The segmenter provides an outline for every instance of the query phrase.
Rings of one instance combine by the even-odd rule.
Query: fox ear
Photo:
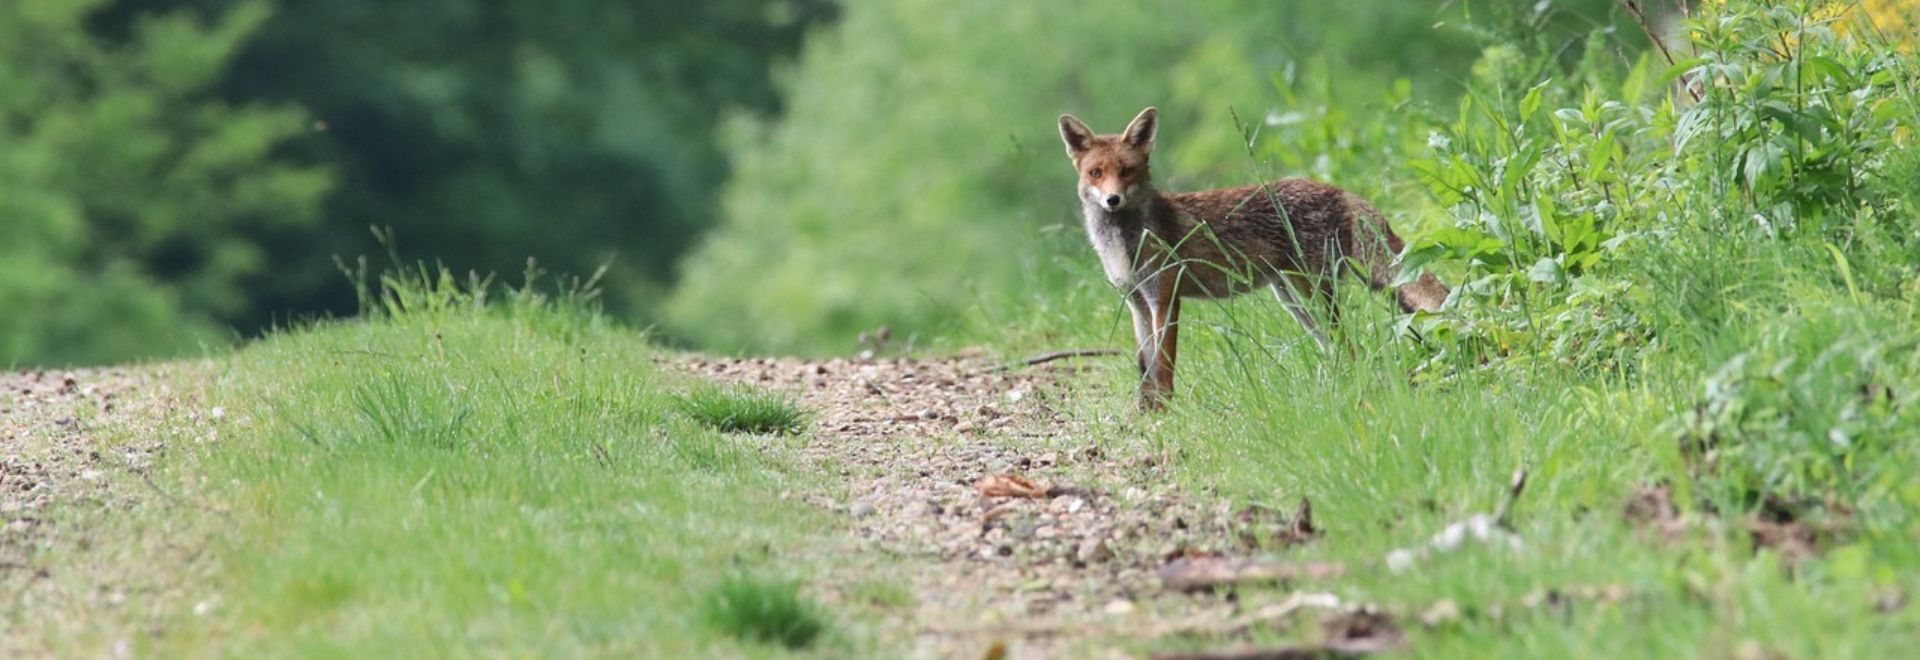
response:
[[[1092,131],[1084,122],[1069,114],[1062,114],[1059,119],[1059,127],[1060,133],[1070,158],[1077,158],[1088,150],[1094,135]]]
[[[1157,110],[1153,107],[1147,107],[1136,116],[1128,125],[1123,134],[1123,139],[1127,144],[1144,152],[1151,152],[1157,132]]]

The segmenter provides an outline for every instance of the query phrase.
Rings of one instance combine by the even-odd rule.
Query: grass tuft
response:
[[[798,433],[805,419],[805,410],[789,398],[780,394],[740,387],[705,386],[695,388],[678,398],[678,404],[681,410],[696,421],[711,428],[728,433],[772,434],[785,434]]]
[[[791,650],[809,647],[826,629],[826,623],[818,608],[799,594],[795,583],[742,575],[728,577],[707,593],[703,607],[704,619],[712,628],[739,639],[759,643],[778,644]]]

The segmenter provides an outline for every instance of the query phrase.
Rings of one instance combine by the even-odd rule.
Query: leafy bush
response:
[[[1668,425],[1678,437],[1702,495],[1728,509],[1832,503],[1873,508],[1920,505],[1920,495],[1905,485],[1906,476],[1920,461],[1920,446],[1911,441],[1920,425],[1920,335],[1913,332],[1915,316],[1831,304],[1810,306],[1758,327],[1745,346],[1707,376],[1698,402]]]
[[[1859,290],[1848,263],[1911,263],[1920,242],[1912,231],[1889,231],[1890,222],[1912,227],[1912,210],[1879,191],[1902,175],[1896,158],[1912,129],[1911,67],[1874,36],[1837,30],[1824,2],[1778,2],[1731,6],[1693,20],[1692,45],[1674,52],[1671,66],[1659,52],[1642,53],[1629,64],[1599,49],[1557,77],[1517,88],[1509,71],[1547,66],[1547,53],[1516,64],[1510,51],[1489,52],[1474,92],[1463,99],[1459,119],[1435,132],[1430,156],[1412,162],[1436,199],[1451,210],[1452,225],[1420,235],[1402,257],[1411,270],[1439,263],[1461,277],[1452,314],[1417,320],[1425,334],[1460,340],[1440,347],[1517,365],[1543,359],[1584,369],[1630,366],[1651,347],[1696,346],[1746,310],[1785,303],[1783,263],[1838,260],[1833,284]],[[1904,278],[1881,267],[1868,279],[1879,291]]]

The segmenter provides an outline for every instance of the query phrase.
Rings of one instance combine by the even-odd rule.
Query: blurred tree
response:
[[[302,224],[313,217],[330,178],[320,169],[279,164],[270,153],[307,124],[300,111],[287,107],[227,104],[212,92],[240,47],[268,16],[261,3],[243,3],[202,19],[179,13],[151,14],[129,23],[124,38],[107,42],[89,33],[86,22],[104,7],[104,0],[13,0],[0,4],[0,233],[0,365],[104,362],[181,352],[199,341],[221,341],[220,322],[247,310],[246,279],[262,271],[266,259],[246,234]]]
[[[780,122],[743,125],[732,147],[739,167],[722,196],[726,221],[684,264],[683,279],[666,309],[668,332],[723,350],[834,352],[850,350],[857,333],[887,324],[899,334],[937,334],[998,301],[1060,286],[1056,254],[1082,261],[1081,279],[1098,272],[1079,235],[1071,175],[1053,118],[1073,111],[1102,131],[1117,131],[1143,105],[1162,110],[1159,183],[1172,190],[1241,183],[1258,176],[1314,174],[1309,171],[1267,171],[1274,163],[1254,161],[1236,122],[1284,122],[1288,116],[1327,116],[1325,143],[1351,143],[1339,133],[1371,121],[1400,78],[1410,78],[1411,96],[1452,107],[1470,66],[1497,36],[1478,25],[1495,21],[1572,43],[1610,25],[1611,0],[1551,0],[1523,3],[1259,0],[1196,3],[1179,0],[1114,0],[1098,5],[1018,1],[877,0],[849,4],[836,30],[809,43],[788,89],[790,109]]]
[[[797,51],[805,31],[835,13],[828,0],[284,0],[223,83],[234,101],[294,102],[310,110],[321,129],[296,145],[294,156],[338,167],[342,181],[319,226],[266,232],[258,236],[277,264],[273,277],[254,281],[256,325],[276,314],[351,313],[355,299],[330,259],[382,253],[367,227],[393,227],[406,258],[438,259],[452,268],[517,274],[533,256],[549,271],[584,275],[611,261],[610,301],[617,311],[643,312],[665,288],[675,260],[712,221],[714,197],[729,168],[713,137],[720,120],[735,112],[766,114],[780,109],[772,80],[773,65]],[[122,0],[116,19],[100,22],[103,32],[157,9],[187,7],[219,12],[233,0]]]
[[[1471,35],[1431,29],[1437,19],[1452,14],[1429,3],[1187,2],[1180,0],[1119,0],[1094,8],[1076,3],[896,1],[851,3],[837,29],[810,43],[789,89],[790,110],[781,123],[743,126],[733,147],[739,166],[723,197],[727,223],[685,262],[683,283],[668,306],[669,331],[727,350],[832,352],[849,348],[856,333],[885,323],[903,331],[928,332],[1003,292],[1037,289],[1032,262],[1049,256],[1049,236],[1078,246],[1072,179],[1053,118],[1072,111],[1104,131],[1116,131],[1143,105],[1163,110],[1163,157],[1177,163],[1207,161],[1228,166],[1209,174],[1176,165],[1160,175],[1162,186],[1191,188],[1248,175],[1248,163],[1228,110],[1252,121],[1262,118],[1276,97],[1274,85],[1302,66],[1339,67],[1338,86],[1375,101],[1398,74],[1442,68],[1462,69],[1478,52]]]

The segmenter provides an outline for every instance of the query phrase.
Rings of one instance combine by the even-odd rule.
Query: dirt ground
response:
[[[818,505],[844,512],[860,543],[903,566],[917,605],[903,625],[917,654],[929,657],[1077,657],[1132,657],[1146,640],[1185,634],[1230,638],[1249,625],[1277,623],[1290,610],[1334,603],[1279,599],[1269,603],[1249,602],[1193,587],[1210,579],[1247,577],[1255,559],[1313,535],[1289,501],[1282,510],[1235,508],[1216,498],[1184,492],[1167,474],[1150,437],[1127,442],[1099,438],[1057,410],[1078,363],[1057,362],[1026,369],[998,370],[979,358],[856,362],[759,359],[686,359],[683,369],[711,378],[792,393],[816,413],[804,459],[844,479],[841,497],[816,497]],[[1263,563],[1262,570],[1298,569],[1300,581],[1336,568]]]
[[[0,374],[0,525],[0,657],[131,655],[136,635],[164,635],[154,603],[178,599],[158,597],[161,592],[188,587],[180,583],[202,564],[200,543],[184,534],[133,527],[124,513],[142,507],[184,506],[178,495],[161,489],[148,473],[159,453],[188,440],[218,411],[199,410],[199,384],[206,371],[192,364]],[[138,544],[93,544],[100,534],[138,535]],[[168,572],[143,570],[159,560],[171,563]]]
[[[1004,370],[978,357],[867,360],[723,359],[684,357],[672,364],[702,377],[792,393],[814,413],[800,459],[840,481],[826,492],[785,493],[845,516],[854,548],[879,560],[844,563],[843,574],[808,580],[830,604],[874,597],[860,591],[879,581],[903,587],[911,605],[886,607],[880,636],[923,657],[1133,657],[1146,641],[1186,635],[1231,645],[1248,627],[1286,625],[1300,608],[1321,610],[1323,619],[1351,611],[1328,598],[1306,598],[1323,568],[1272,562],[1276,552],[1315,533],[1290,501],[1267,508],[1237,508],[1209,495],[1184,492],[1167,473],[1150,429],[1127,439],[1101,438],[1060,411],[1086,359]],[[166,608],[217,608],[217,596],[196,594],[181,576],[201,575],[211,565],[189,531],[128,528],[123,512],[141,507],[198,507],[190,493],[169,492],[146,472],[159,454],[208,433],[220,412],[199,401],[206,368],[175,366],[15,373],[0,376],[0,604],[0,657],[55,655],[129,655],[140,635],[165,636]],[[1208,584],[1250,577],[1293,581],[1297,589],[1218,594]],[[148,557],[102,556],[90,539],[100,534],[136,534],[144,540],[128,546]],[[159,557],[185,570],[142,571]]]

